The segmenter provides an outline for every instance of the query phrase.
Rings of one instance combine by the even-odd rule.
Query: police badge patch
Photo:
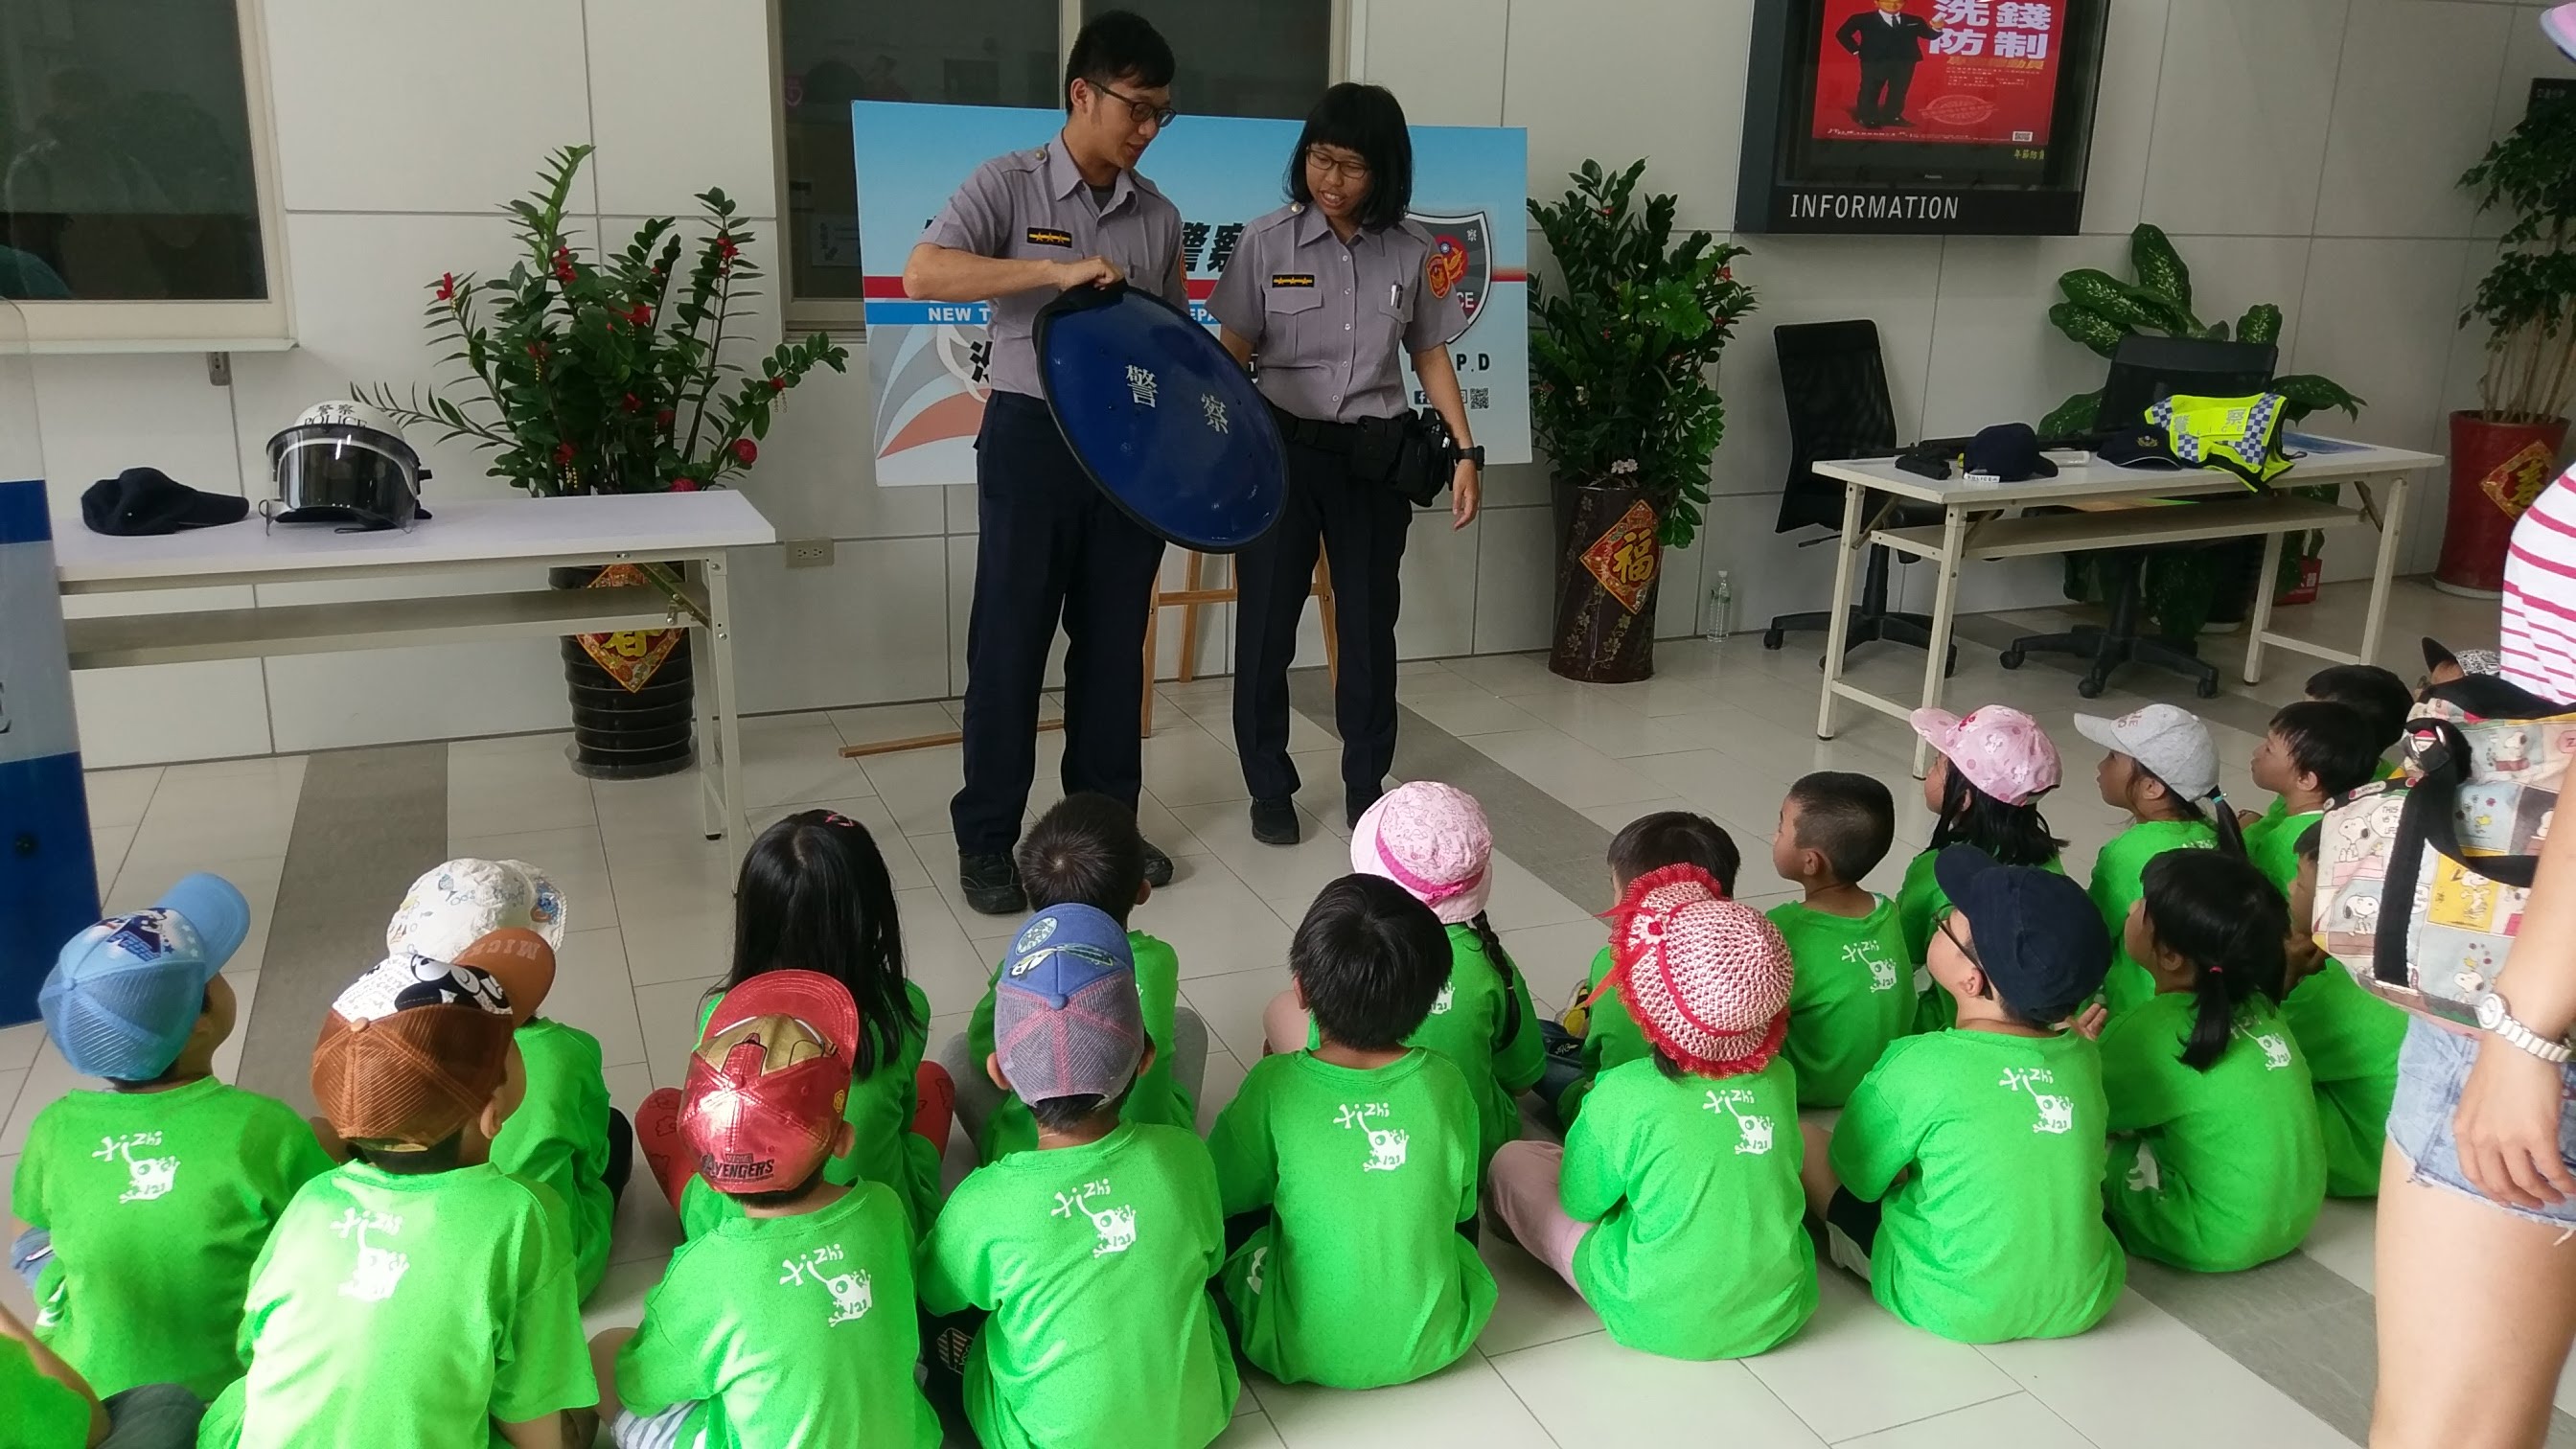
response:
[[[1444,346],[1456,340],[1474,321],[1492,285],[1492,253],[1490,223],[1486,214],[1481,211],[1472,214],[1446,215],[1411,212],[1408,217],[1431,234],[1433,246],[1425,264],[1425,286],[1433,298],[1457,296],[1463,318],[1458,330],[1441,339]]]

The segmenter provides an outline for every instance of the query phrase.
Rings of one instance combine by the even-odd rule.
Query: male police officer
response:
[[[1134,807],[1141,785],[1142,652],[1150,592],[1164,546],[1099,493],[1064,444],[1043,400],[1033,335],[1036,315],[1062,289],[1140,284],[1186,306],[1179,210],[1132,167],[1174,114],[1169,103],[1175,61],[1166,41],[1141,17],[1119,10],[1099,15],[1080,30],[1065,71],[1066,126],[1046,147],[998,156],[971,173],[910,254],[902,281],[913,299],[991,302],[990,396],[977,444],[978,545],[964,718],[964,785],[951,804],[964,898],[981,914],[1019,914],[1027,905],[1012,858],[1035,768],[1036,709],[1058,618],[1066,632],[1064,790],[1101,792]],[[1156,886],[1171,880],[1170,859],[1148,844],[1145,877]]]

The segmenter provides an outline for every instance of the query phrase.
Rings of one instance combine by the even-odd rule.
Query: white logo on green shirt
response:
[[[2276,1071],[2290,1067],[2292,1058],[2287,1041],[2277,1032],[2252,1032],[2240,1023],[2235,1029],[2238,1035],[2250,1037],[2262,1051],[2267,1070]]]
[[[2146,1193],[2161,1193],[2160,1165],[2149,1143],[2140,1141],[2137,1153],[2127,1175],[2128,1191]]]
[[[2032,1131],[2062,1135],[2073,1129],[2071,1099],[2038,1090],[2038,1084],[2053,1084],[2053,1073],[2046,1069],[2006,1068],[1999,1084],[2008,1089],[2026,1091],[2031,1095],[2040,1113],[2040,1120],[2034,1124]]]
[[[400,1216],[346,1207],[340,1220],[330,1229],[345,1239],[355,1237],[359,1249],[350,1278],[339,1287],[341,1295],[379,1303],[391,1298],[408,1268],[407,1254],[373,1245],[367,1240],[370,1232],[390,1236],[398,1235],[403,1225]]]
[[[1844,962],[1866,965],[1871,975],[1871,991],[1875,993],[1893,990],[1898,982],[1896,967],[1886,958],[1883,950],[1875,939],[1846,943],[1843,949]]]
[[[1095,1259],[1113,1253],[1123,1253],[1134,1245],[1137,1235],[1136,1215],[1132,1206],[1118,1206],[1095,1212],[1089,1205],[1091,1198],[1108,1196],[1113,1191],[1110,1182],[1105,1179],[1086,1183],[1076,1194],[1056,1193],[1056,1205],[1050,1215],[1069,1219],[1078,1210],[1094,1227],[1098,1240],[1092,1255]]]
[[[1752,1105],[1756,1100],[1753,1093],[1744,1089],[1727,1089],[1723,1091],[1712,1089],[1707,1092],[1703,1108],[1714,1113],[1723,1112],[1734,1117],[1739,1129],[1739,1139],[1735,1147],[1737,1154],[1767,1155],[1772,1148],[1774,1139],[1774,1124],[1767,1115],[1743,1113],[1738,1105]]]
[[[837,1243],[823,1246],[794,1259],[782,1259],[784,1275],[778,1282],[783,1286],[809,1281],[823,1287],[831,1297],[834,1306],[827,1327],[863,1318],[873,1307],[871,1276],[866,1270],[829,1269],[826,1265],[842,1263],[845,1258],[843,1247]]]
[[[1454,984],[1444,982],[1430,1010],[1431,1015],[1449,1014],[1452,1010],[1454,1005]]]
[[[123,1161],[129,1173],[129,1183],[118,1202],[148,1201],[164,1197],[174,1189],[179,1160],[174,1156],[134,1157],[133,1150],[137,1146],[156,1147],[162,1145],[163,1135],[158,1131],[102,1138],[102,1148],[92,1153],[93,1158],[102,1161]]]
[[[1340,1107],[1335,1125],[1362,1130],[1371,1150],[1371,1156],[1363,1166],[1363,1171],[1392,1171],[1403,1167],[1407,1159],[1409,1134],[1401,1129],[1379,1129],[1366,1126],[1368,1119],[1387,1117],[1391,1111],[1387,1103],[1348,1103]]]

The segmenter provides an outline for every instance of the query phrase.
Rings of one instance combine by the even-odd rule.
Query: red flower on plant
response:
[[[554,271],[560,280],[566,283],[571,283],[576,279],[572,259],[572,255],[568,247],[557,247],[553,257]]]
[[[656,411],[655,420],[657,427],[669,427],[675,422],[675,411],[666,408]]]
[[[569,466],[575,455],[575,448],[568,442],[563,442],[558,444],[554,451],[554,459],[559,466]]]
[[[455,275],[451,272],[443,274],[437,286],[436,299],[442,302],[454,301],[456,293]]]
[[[767,381],[773,393],[783,393],[788,387],[787,380],[782,377],[772,376]]]
[[[739,438],[731,446],[731,450],[736,459],[746,466],[755,462],[758,452],[756,444],[750,438]]]
[[[652,311],[648,305],[639,303],[625,314],[628,321],[639,327],[648,326],[652,319]]]
[[[541,341],[533,341],[525,345],[525,351],[528,356],[534,359],[543,360],[549,355],[549,350],[546,344]]]
[[[739,246],[729,233],[719,233],[715,242],[719,255],[729,261],[739,254]]]
[[[635,394],[629,392],[622,397],[621,409],[629,414],[639,411],[641,404],[641,399]]]
[[[701,485],[693,478],[681,477],[673,480],[669,486],[669,491],[682,493],[698,491]]]

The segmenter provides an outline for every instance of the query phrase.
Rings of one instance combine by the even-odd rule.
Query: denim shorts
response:
[[[2396,1086],[2387,1131],[2394,1148],[2413,1163],[2413,1179],[2475,1197],[2505,1213],[2576,1230],[2576,1198],[2534,1211],[2490,1200],[2465,1180],[2456,1152],[2454,1122],[2467,1078],[2479,1048],[2479,1037],[2443,1028],[2418,1017],[2410,1021],[2399,1059]],[[2576,1171],[2576,1110],[2566,1104],[2576,1103],[2576,1062],[2562,1068],[2562,1111],[2559,1128],[2561,1157]]]

